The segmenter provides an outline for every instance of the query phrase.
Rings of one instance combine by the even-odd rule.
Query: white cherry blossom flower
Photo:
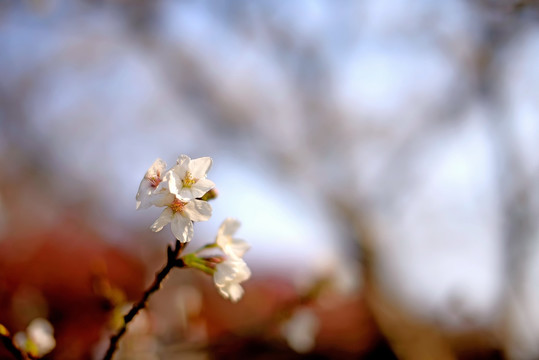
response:
[[[165,172],[166,163],[160,159],[157,159],[147,172],[141,182],[137,196],[137,208],[146,208],[152,205],[165,208],[156,221],[152,224],[151,229],[156,232],[160,231],[166,224],[171,223],[171,229],[175,237],[183,243],[188,242],[193,238],[193,221],[206,221],[211,217],[212,209],[210,204],[205,201],[179,196],[185,179],[180,178],[172,169]],[[211,158],[200,158],[209,160],[209,164],[203,164],[208,162],[192,160],[196,164],[186,168],[191,169],[198,177],[201,173],[204,177],[211,164]],[[182,155],[183,162],[175,166],[191,161],[188,157]],[[189,178],[187,171],[184,176]],[[197,189],[202,189],[200,185]],[[205,185],[203,181],[201,185]]]
[[[162,159],[158,158],[151,166],[147,171],[140,184],[136,197],[136,209],[143,208],[147,208],[153,205],[152,196],[159,185],[163,179],[166,167],[166,163]]]
[[[189,242],[193,236],[193,221],[206,221],[211,217],[212,209],[210,204],[205,201],[199,200],[181,200],[173,196],[171,202],[165,205],[166,207],[155,222],[151,226],[152,231],[157,232],[170,222],[172,232],[176,238],[183,243]]]
[[[30,323],[25,332],[18,332],[14,337],[14,341],[18,348],[34,356],[42,357],[52,351],[56,345],[56,342],[53,335],[54,329],[50,322],[42,318],[36,318]]]
[[[177,164],[171,170],[176,180],[170,184],[170,191],[175,194],[180,198],[185,199],[194,199],[202,197],[208,191],[215,187],[215,185],[211,180],[207,179],[207,173],[210,169],[212,165],[212,159],[209,157],[205,157],[193,159],[186,155],[182,155],[177,159]]]
[[[249,279],[251,275],[251,272],[246,263],[240,257],[230,256],[224,261],[216,265],[214,275],[214,282],[219,292],[224,298],[229,299],[233,302],[239,301],[243,295],[244,290],[240,283]]]
[[[246,241],[239,239],[233,237],[237,230],[241,224],[239,221],[233,218],[226,218],[223,222],[218,231],[216,239],[216,243],[223,251],[227,256],[236,256],[241,258],[250,247],[250,246]]]
[[[245,262],[242,258],[245,253],[250,247],[247,242],[233,237],[240,225],[239,221],[233,218],[226,218],[223,222],[218,231],[215,243],[225,254],[225,260],[215,266],[214,282],[221,295],[225,298],[229,299],[233,302],[237,302],[243,295],[244,291],[240,283],[250,278],[251,274],[250,270]]]
[[[316,341],[316,336],[319,330],[320,326],[318,317],[310,309],[304,308],[296,311],[288,321],[281,326],[281,333],[285,338],[289,346],[298,353],[306,353],[310,351],[314,348]]]

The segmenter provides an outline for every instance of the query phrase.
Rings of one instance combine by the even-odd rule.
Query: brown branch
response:
[[[119,341],[126,331],[128,323],[130,323],[140,310],[144,309],[150,296],[160,288],[161,284],[171,270],[175,267],[183,267],[184,265],[182,260],[178,258],[186,244],[176,240],[174,251],[169,244],[167,250],[167,263],[157,274],[152,284],[144,293],[142,297],[138,302],[134,304],[130,311],[124,317],[124,323],[117,333],[111,336],[109,346],[103,360],[111,360],[117,348]]]
[[[0,339],[3,344],[8,351],[13,355],[15,359],[20,360],[26,360],[30,359],[26,354],[16,347],[14,343],[13,344],[13,340],[9,334],[0,334]]]

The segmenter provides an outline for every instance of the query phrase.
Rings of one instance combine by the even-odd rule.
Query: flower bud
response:
[[[198,199],[205,201],[213,200],[214,199],[218,197],[218,192],[216,188],[213,188],[207,192],[200,198]]]

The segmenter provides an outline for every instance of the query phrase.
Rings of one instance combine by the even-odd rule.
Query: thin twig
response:
[[[13,340],[9,334],[4,335],[0,333],[0,339],[3,344],[8,351],[18,360],[28,360],[29,358],[25,353],[20,350],[14,345]]]
[[[142,297],[138,302],[134,304],[130,311],[124,317],[124,323],[117,333],[111,336],[109,346],[103,360],[110,360],[116,351],[119,341],[126,331],[128,325],[133,319],[139,311],[145,308],[148,300],[151,295],[160,288],[161,284],[171,270],[175,267],[183,267],[183,262],[178,261],[178,257],[181,253],[186,244],[177,240],[175,246],[174,250],[172,250],[170,244],[167,249],[167,263],[157,274],[152,284],[144,293]]]

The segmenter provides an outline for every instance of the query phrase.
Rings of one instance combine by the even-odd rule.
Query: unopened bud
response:
[[[3,336],[10,336],[10,334],[6,327],[1,324],[0,325],[0,335]]]
[[[216,188],[213,188],[204,194],[202,197],[198,198],[200,200],[207,201],[212,200],[218,197],[218,192]]]

